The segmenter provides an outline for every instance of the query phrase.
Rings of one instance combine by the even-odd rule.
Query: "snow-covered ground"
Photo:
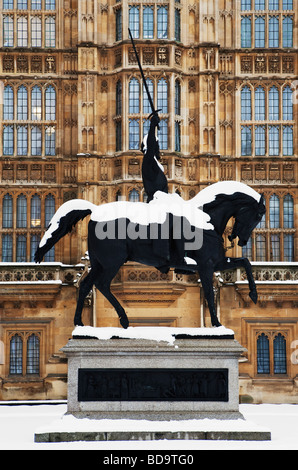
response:
[[[189,451],[204,450],[298,450],[298,405],[272,405],[268,404],[258,405],[240,405],[240,411],[249,422],[271,431],[271,441],[254,442],[244,441],[155,441],[135,441],[83,442],[59,443],[34,443],[34,434],[39,428],[43,428],[62,418],[66,411],[66,404],[62,402],[57,404],[8,405],[8,403],[0,402],[0,450],[59,450],[88,449],[112,451],[121,450],[174,451],[185,450]]]

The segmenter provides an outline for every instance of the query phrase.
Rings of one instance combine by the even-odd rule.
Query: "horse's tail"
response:
[[[34,258],[35,262],[41,262],[45,254],[64,236],[71,231],[72,227],[80,220],[82,220],[94,210],[97,206],[87,201],[79,199],[74,199],[63,204],[56,212],[52,218],[48,227],[36,251]]]

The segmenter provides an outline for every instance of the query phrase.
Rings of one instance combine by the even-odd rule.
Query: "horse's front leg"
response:
[[[220,271],[232,269],[243,268],[245,269],[249,286],[250,292],[249,290],[249,295],[252,301],[256,304],[257,302],[258,296],[255,282],[253,277],[251,265],[248,259],[244,257],[240,258],[226,258],[215,267]]]
[[[211,322],[212,326],[218,327],[222,326],[218,319],[216,311],[215,303],[214,299],[213,280],[213,269],[209,268],[201,269],[199,272],[200,277],[205,297],[207,301],[211,319]]]

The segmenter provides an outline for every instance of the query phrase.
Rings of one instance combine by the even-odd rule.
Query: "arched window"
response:
[[[23,85],[18,88],[17,95],[17,119],[20,120],[27,120],[28,118],[28,95],[27,88]]]
[[[129,27],[133,38],[139,39],[140,35],[140,25],[139,10],[139,6],[129,6]]]
[[[246,16],[245,16],[241,18],[241,47],[244,48],[250,48],[251,46],[251,18]]]
[[[293,46],[293,18],[290,16],[285,16],[283,19],[283,46],[281,47],[288,48],[292,48]]]
[[[179,80],[176,80],[175,83],[175,114],[177,115],[181,115],[181,86]]]
[[[270,366],[269,345],[269,341],[268,336],[267,336],[263,333],[258,336],[257,341],[257,373],[260,374],[269,374],[270,372]]]
[[[18,196],[17,201],[17,228],[26,228],[27,226],[27,200],[25,196],[21,194],[21,195]]]
[[[13,17],[5,15],[3,18],[3,46],[6,47],[13,47],[14,45],[14,21]]]
[[[56,120],[56,92],[54,87],[50,85],[46,88],[45,93],[45,119],[48,120]]]
[[[21,16],[17,19],[17,46],[20,47],[27,47],[28,45],[28,22],[27,17]]]
[[[41,201],[40,197],[36,194],[31,198],[31,227],[40,227],[41,225]]]
[[[292,195],[288,194],[284,197],[283,206],[283,211],[284,219],[283,224],[284,228],[293,228],[294,226],[294,205]]]
[[[42,45],[42,25],[41,18],[37,16],[33,16],[31,20],[31,43],[32,47],[41,47]]]
[[[18,236],[17,237],[16,256],[16,261],[19,262],[26,262],[27,260],[27,240],[25,235],[20,235]]]
[[[55,212],[55,199],[53,195],[50,194],[46,196],[45,201],[45,227],[47,228]]]
[[[263,87],[260,86],[256,88],[255,93],[255,120],[259,121],[261,120],[265,120],[265,91]]]
[[[286,86],[283,90],[283,120],[293,120],[293,101],[292,96],[293,94],[292,89],[288,86]]]
[[[138,202],[140,201],[140,197],[139,193],[136,189],[132,189],[129,194],[129,201],[132,202]]]
[[[143,11],[143,38],[146,39],[153,39],[154,29],[154,15],[153,6],[144,6]]]
[[[119,80],[116,85],[116,114],[117,116],[122,114],[122,82]]]
[[[21,337],[17,334],[11,338],[10,343],[10,362],[9,373],[13,375],[20,375],[22,374],[23,364],[23,342]]]
[[[168,86],[167,81],[163,78],[158,81],[157,88],[157,109],[161,109],[161,113],[167,113],[168,111]]]
[[[40,366],[40,342],[38,336],[35,334],[33,334],[28,337],[27,344],[27,348],[26,369],[26,373],[29,374],[39,374]]]
[[[166,39],[168,36],[168,10],[166,6],[158,6],[157,9],[157,37],[161,39]]]
[[[269,224],[270,228],[279,228],[280,226],[280,215],[279,198],[277,195],[273,194],[270,198],[269,205]]]
[[[12,235],[8,234],[3,234],[2,237],[2,262],[12,262],[13,260],[13,244]]]
[[[14,95],[13,88],[9,85],[4,88],[3,118],[5,120],[13,120],[14,118]]]
[[[252,115],[251,112],[251,92],[250,87],[246,86],[242,88],[241,93],[241,119],[242,121],[251,120]]]
[[[33,262],[34,260],[34,256],[39,245],[40,241],[40,236],[38,235],[32,235],[30,241],[30,261]]]
[[[259,16],[255,18],[255,47],[258,48],[264,48],[265,46],[265,19],[263,16]]]
[[[148,98],[146,90],[144,84],[143,86],[143,113],[146,114],[148,113],[149,114],[152,112],[150,104]],[[148,77],[146,80],[146,81],[149,92],[152,99],[154,102],[154,89],[152,79],[151,81]]]
[[[56,28],[55,19],[51,16],[45,18],[45,47],[47,47],[54,48],[56,44]]]
[[[270,48],[274,48],[279,47],[279,20],[278,16],[270,16],[269,19],[269,46]]]
[[[41,120],[42,116],[42,93],[40,87],[36,85],[32,88],[31,97],[31,119],[34,120]]]
[[[277,88],[278,87],[272,86],[269,91],[269,120],[278,120],[279,118],[279,92]]]
[[[129,83],[129,112],[130,114],[139,113],[140,111],[140,86],[139,82],[136,78],[132,78]]]
[[[13,226],[13,200],[11,195],[10,194],[6,194],[3,199],[2,212],[2,227],[5,228],[12,228]]]
[[[274,367],[274,374],[286,374],[287,372],[286,350],[286,341],[284,336],[280,333],[278,333],[275,337],[273,341],[273,345]]]

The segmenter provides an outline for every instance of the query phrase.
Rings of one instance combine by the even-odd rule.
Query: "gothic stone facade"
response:
[[[235,331],[236,338],[247,350],[240,363],[240,394],[242,402],[297,402],[298,370],[297,251],[298,58],[297,0],[196,0],[189,2],[182,0],[108,0],[104,3],[96,0],[1,0],[0,57],[1,110],[0,129],[0,201],[2,213],[0,224],[0,400],[66,398],[67,364],[60,350],[70,337],[79,283],[88,268],[87,249],[87,220],[81,223],[57,245],[40,266],[32,263],[32,254],[54,210],[69,199],[82,198],[99,205],[122,197],[131,200],[145,200],[142,186],[140,141],[148,125],[149,109],[128,34],[128,26],[132,30],[145,74],[157,108],[161,108],[160,143],[163,163],[171,192],[177,191],[185,199],[191,198],[206,185],[222,180],[239,180],[265,195],[267,214],[256,230],[245,253],[252,260],[254,274],[258,284],[259,302],[255,306],[249,299],[245,274],[241,271],[220,273],[214,277],[214,289],[221,323]],[[209,315],[197,276],[163,275],[152,268],[128,263],[113,280],[113,291],[125,307],[132,326],[155,325],[185,327],[209,326]],[[118,326],[118,319],[110,304],[94,289],[85,303],[84,323],[99,326]],[[229,256],[242,256],[241,249],[236,246],[227,250]]]

